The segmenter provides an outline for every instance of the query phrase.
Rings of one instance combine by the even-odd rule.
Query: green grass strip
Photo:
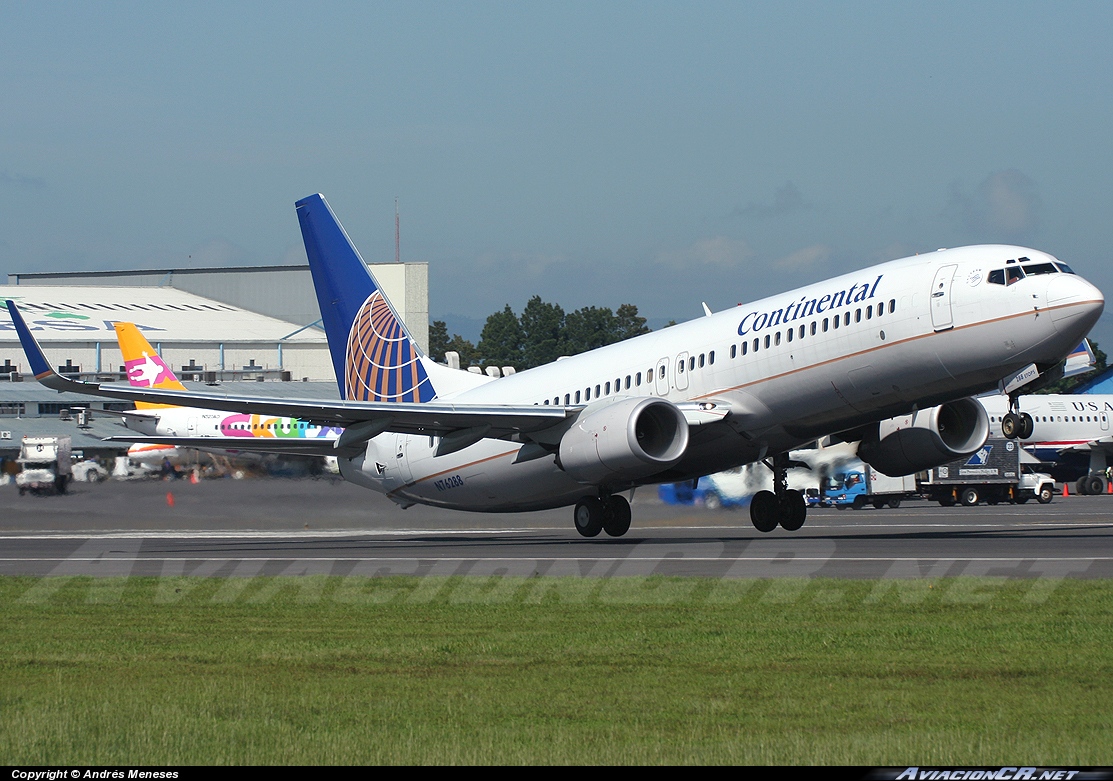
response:
[[[1113,765],[1113,583],[1097,580],[749,581],[655,578],[574,579],[447,578],[231,578],[0,578],[0,764],[632,763]]]

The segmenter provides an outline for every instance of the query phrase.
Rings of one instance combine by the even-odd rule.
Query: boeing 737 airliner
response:
[[[48,387],[114,398],[300,419],[345,430],[334,442],[319,445],[339,458],[341,473],[348,480],[383,493],[402,506],[420,503],[467,510],[506,512],[574,505],[575,527],[584,536],[625,534],[630,524],[630,505],[622,494],[644,484],[688,480],[761,459],[774,470],[774,490],[758,492],[751,504],[751,520],[760,531],[800,529],[807,512],[802,494],[787,487],[788,451],[825,435],[857,442],[860,458],[888,474],[908,474],[977,450],[989,433],[988,416],[972,395],[987,392],[1018,375],[1036,377],[1056,366],[1094,325],[1104,306],[1103,294],[1060,261],[1038,250],[996,245],[966,247],[896,260],[498,379],[447,368],[422,355],[322,196],[318,193],[295,204],[343,401],[275,400],[70,381],[53,371],[13,303],[7,304],[36,377]]]

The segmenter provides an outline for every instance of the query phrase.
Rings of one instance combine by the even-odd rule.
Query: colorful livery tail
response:
[[[114,326],[129,382],[134,387],[185,391],[186,390],[170,368],[142,335],[134,324],[125,322],[115,322]],[[172,406],[142,402],[135,402],[136,409],[157,409]]]

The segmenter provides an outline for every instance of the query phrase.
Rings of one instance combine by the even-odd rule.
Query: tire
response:
[[[595,537],[602,531],[603,527],[605,508],[603,503],[598,497],[587,497],[578,502],[574,511],[574,520],[577,531],[584,537]]]
[[[872,503],[875,509],[880,510],[884,508],[886,504],[886,501],[882,499],[874,499]]]
[[[1083,476],[1076,481],[1076,493],[1080,495],[1089,495],[1089,483],[1088,476]]]
[[[1027,439],[1031,437],[1034,431],[1034,421],[1031,415],[1027,413],[1020,414],[1020,425],[1018,433],[1018,438],[1023,439]]]
[[[853,509],[858,510],[863,509],[866,503],[866,497],[863,495],[859,495],[854,498],[852,505]]]
[[[949,497],[940,498],[938,501],[939,504],[944,507],[953,507],[956,503],[954,499],[948,496]]]
[[[894,510],[900,507],[901,500],[898,498],[892,498],[888,500],[887,504],[889,508]]]
[[[1054,489],[1052,485],[1048,484],[1045,484],[1040,487],[1036,497],[1037,501],[1041,504],[1047,504],[1052,501],[1054,494]]]
[[[1106,485],[1105,478],[1098,475],[1092,475],[1087,478],[1088,495],[1101,495],[1105,493]]]
[[[784,495],[779,505],[779,522],[782,528],[788,531],[797,531],[805,524],[807,509],[803,495],[800,491],[789,489]]]
[[[760,491],[751,499],[750,510],[751,522],[757,530],[763,533],[770,533],[777,527],[779,520],[779,504],[775,494],[770,491]]]
[[[723,505],[721,497],[714,491],[707,491],[704,495],[703,499],[704,507],[709,510],[713,511],[722,509]]]
[[[1004,437],[1008,439],[1015,439],[1018,435],[1021,426],[1021,422],[1017,415],[1009,411],[1002,419],[1001,424],[1001,431]]]
[[[1018,496],[1013,500],[1017,504],[1023,504],[1028,501],[1030,497],[1024,496]]]
[[[628,501],[623,496],[610,496],[605,503],[605,512],[603,524],[603,529],[609,537],[622,537],[629,529],[631,524],[632,512]]]
[[[979,502],[981,498],[977,489],[972,487],[963,488],[960,498],[961,502],[964,506],[976,506]]]

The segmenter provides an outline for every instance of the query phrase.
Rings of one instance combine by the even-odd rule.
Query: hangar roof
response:
[[[91,342],[117,340],[111,323],[121,321],[134,322],[150,342],[208,342],[219,343],[260,342],[322,345],[327,343],[324,332],[316,327],[308,328],[169,287],[46,286],[10,285],[0,287],[0,302],[10,299],[16,303],[40,341]],[[0,342],[18,342],[7,308],[0,305]]]

